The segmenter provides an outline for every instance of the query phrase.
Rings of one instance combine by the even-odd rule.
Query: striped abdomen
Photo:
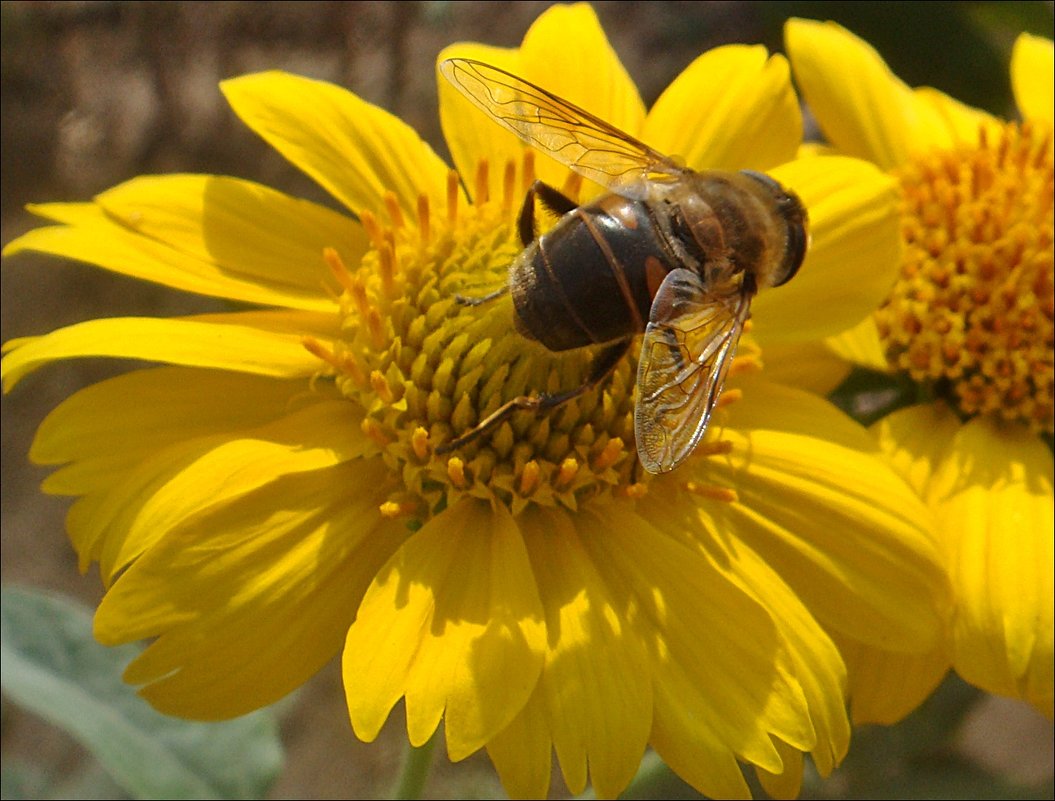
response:
[[[580,207],[565,215],[551,230],[530,244],[512,266],[511,284],[519,332],[536,340],[552,351],[561,351],[625,338],[643,331],[648,319],[653,295],[667,273],[679,265],[665,246],[646,203],[608,194],[591,205]]]

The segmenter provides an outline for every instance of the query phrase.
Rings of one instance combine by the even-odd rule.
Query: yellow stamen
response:
[[[762,364],[757,355],[749,353],[739,354],[733,358],[729,368],[728,377],[757,372],[762,369]]]
[[[349,376],[359,388],[364,389],[370,386],[365,374],[354,356],[347,352],[340,353],[328,347],[314,337],[306,336],[302,338],[302,344],[310,353],[331,366],[338,372]]]
[[[569,172],[561,192],[568,198],[577,203],[583,182],[583,178],[580,174],[573,172]]]
[[[429,214],[430,210],[428,197],[423,193],[418,196],[417,202],[418,226],[421,244],[426,245],[429,243],[431,234]]]
[[[366,287],[362,280],[358,275],[353,275],[351,280],[349,289],[350,293],[360,317],[364,319],[369,319],[371,313],[374,309],[370,303],[367,293]]]
[[[374,306],[368,309],[366,320],[369,333],[374,346],[380,348],[386,343],[387,339],[384,324],[380,313]]]
[[[395,399],[394,395],[387,379],[379,370],[373,370],[370,375],[370,380],[371,386],[375,394],[386,404],[391,404]]]
[[[375,249],[379,247],[383,241],[383,236],[382,227],[375,214],[367,210],[363,210],[360,214],[360,220],[372,245]]]
[[[525,464],[520,476],[519,483],[519,494],[523,496],[529,496],[537,487],[539,483],[540,473],[539,464],[534,460],[530,460]]]
[[[1024,423],[1034,430],[1051,432],[1055,426],[1055,368],[1053,288],[1055,281],[1053,262],[1053,161],[1050,124],[1037,121],[982,129],[977,144],[926,155],[899,171],[903,198],[902,237],[905,244],[900,277],[884,307],[875,316],[889,362],[920,382],[936,385],[965,415],[992,414]]]
[[[328,267],[341,286],[347,291],[351,293],[353,285],[353,278],[337,251],[331,247],[325,247],[323,250],[323,258]]]
[[[568,457],[562,461],[556,478],[554,482],[559,489],[570,485],[578,473],[579,469],[579,462],[573,457]]]
[[[417,426],[411,436],[410,442],[413,452],[419,461],[424,461],[429,455],[429,435],[425,427]]]
[[[742,399],[743,395],[743,391],[738,388],[726,388],[717,400],[715,404],[715,409],[722,409]]]
[[[475,182],[474,205],[482,205],[488,202],[489,198],[489,165],[486,158],[482,158],[477,162],[475,178]]]
[[[389,500],[379,505],[379,511],[382,516],[391,519],[402,517],[407,517],[415,514],[419,509],[419,504],[411,499],[404,499],[400,500]]]
[[[613,465],[620,457],[623,453],[624,447],[624,443],[622,439],[618,437],[613,437],[607,443],[602,451],[594,460],[592,466],[595,471],[599,472],[604,470]]]
[[[369,385],[365,375],[354,356],[349,353],[339,353],[325,345],[314,337],[306,336],[302,338],[302,344],[310,353],[331,366],[339,373],[349,376],[356,385],[362,389]]]
[[[694,455],[702,457],[716,455],[724,455],[730,453],[733,448],[733,443],[728,440],[709,440],[699,444],[694,451]]]
[[[620,488],[620,494],[625,497],[635,500],[642,498],[647,494],[648,490],[647,485],[641,482],[636,482],[631,484],[625,485]]]
[[[395,251],[392,245],[389,241],[385,241],[379,249],[380,263],[380,270],[382,282],[382,288],[385,295],[392,298],[395,294],[394,289],[394,275],[396,271],[396,256]]]
[[[361,429],[364,434],[382,449],[387,447],[391,443],[391,439],[387,436],[381,424],[372,418],[366,416],[361,423]]]
[[[366,390],[369,386],[369,380],[365,371],[356,358],[350,353],[345,353],[340,356],[340,368],[343,373],[349,376],[358,388]]]
[[[738,495],[734,489],[703,484],[693,481],[689,481],[683,486],[686,490],[695,495],[712,500],[729,503],[734,503],[738,501]]]
[[[332,366],[338,370],[342,370],[342,364],[332,349],[328,347],[314,337],[308,336],[304,336],[301,340],[303,346],[309,353]]]
[[[522,165],[522,178],[521,195],[525,195],[535,180],[535,157],[534,150],[530,149],[523,150]]]
[[[464,489],[468,486],[468,482],[464,468],[464,463],[459,457],[451,457],[447,463],[447,470],[448,478],[453,485],[459,489]]]
[[[458,173],[453,170],[449,170],[447,177],[447,215],[448,223],[451,227],[457,222],[458,214],[458,202],[460,191],[460,179]]]
[[[503,179],[503,191],[502,206],[503,212],[508,213],[512,210],[514,203],[514,195],[516,187],[516,166],[514,161],[511,159],[506,161]]]
[[[397,197],[392,191],[386,191],[383,198],[386,209],[393,224],[397,228],[403,227],[405,223],[404,216]]]

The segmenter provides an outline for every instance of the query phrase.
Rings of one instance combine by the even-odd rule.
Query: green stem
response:
[[[620,796],[620,798],[663,798],[666,794],[664,785],[670,785],[671,776],[668,768],[654,752],[648,751],[644,755],[638,771],[634,778]]]
[[[436,739],[435,735],[421,747],[413,747],[408,744],[398,785],[393,798],[401,801],[421,798],[431,765],[434,746]]]

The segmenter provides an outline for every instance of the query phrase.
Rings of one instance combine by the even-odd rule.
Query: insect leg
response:
[[[543,394],[538,397],[540,410],[547,410],[553,408],[582,395],[594,388],[608,377],[628,351],[631,343],[630,338],[613,343],[596,354],[589,365],[589,371],[586,381],[576,389],[554,395]]]
[[[463,306],[478,306],[502,296],[509,292],[509,285],[507,284],[496,290],[481,297],[472,297],[456,294],[455,299],[456,303]]]
[[[545,208],[556,215],[561,216],[577,207],[576,203],[556,189],[536,179],[528,190],[518,215],[517,225],[522,244],[526,247],[536,238],[534,215],[535,199],[537,196]],[[507,294],[509,290],[508,284],[482,297],[456,295],[455,299],[458,304],[464,306],[477,306]]]
[[[470,431],[462,436],[435,448],[436,454],[445,454],[469,444],[484,434],[492,430],[509,418],[517,411],[528,410],[537,412],[550,410],[586,393],[607,379],[619,362],[629,350],[631,338],[615,342],[596,354],[590,364],[587,378],[582,385],[572,390],[553,395],[543,394],[532,396],[519,396],[509,401],[486,418]]]
[[[534,213],[534,201],[537,196],[544,207],[556,216],[561,216],[578,207],[576,203],[553,187],[539,180],[535,180],[528,190],[518,216],[518,230],[522,243],[526,248],[536,237]]]

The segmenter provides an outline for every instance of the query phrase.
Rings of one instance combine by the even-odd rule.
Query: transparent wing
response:
[[[683,176],[687,171],[673,160],[582,109],[533,84],[496,67],[475,60],[455,58],[446,60],[440,64],[440,72],[470,100],[499,124],[516,135],[525,143],[549,155],[569,168],[613,191],[625,190],[633,186],[642,186],[645,179],[660,180]]]
[[[740,292],[715,298],[707,291],[698,275],[690,270],[676,269],[665,278],[653,302],[651,316],[643,338],[637,381],[638,396],[635,408],[635,430],[639,459],[650,473],[664,473],[674,469],[692,453],[704,434],[723,385],[750,309],[750,294]]]

